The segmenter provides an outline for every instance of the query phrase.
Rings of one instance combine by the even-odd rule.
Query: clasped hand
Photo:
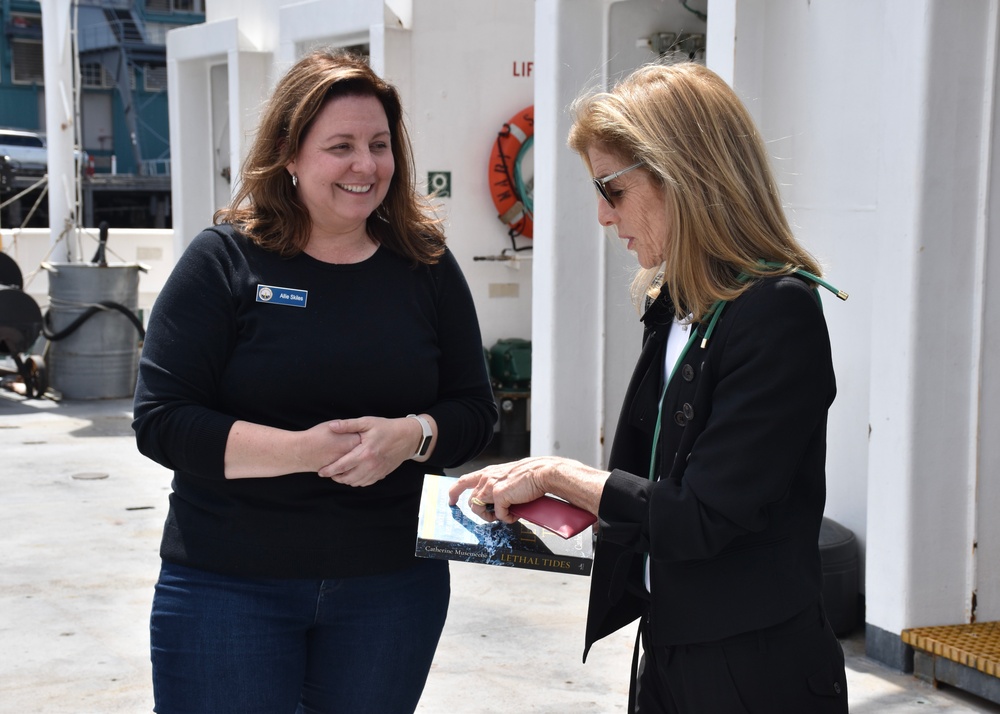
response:
[[[335,420],[323,423],[330,433],[343,436],[356,437],[353,448],[318,470],[319,475],[348,486],[359,487],[369,486],[381,480],[413,454],[412,427],[406,419],[390,419],[378,417],[360,417],[362,418]]]

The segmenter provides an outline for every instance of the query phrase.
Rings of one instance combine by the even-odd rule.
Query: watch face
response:
[[[417,456],[425,456],[428,449],[431,441],[432,436],[426,436],[423,440],[418,451]]]

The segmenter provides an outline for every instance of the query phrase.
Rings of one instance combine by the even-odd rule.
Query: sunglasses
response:
[[[614,203],[608,192],[606,185],[609,182],[621,176],[626,173],[643,165],[641,161],[602,178],[592,178],[593,182],[598,192],[611,208],[615,208]]]

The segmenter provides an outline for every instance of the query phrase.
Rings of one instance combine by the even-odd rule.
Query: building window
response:
[[[166,45],[166,34],[170,31],[176,28],[188,26],[183,24],[165,23],[151,21],[147,21],[146,26],[146,32],[148,44],[159,45]]]
[[[41,22],[41,16],[37,14],[29,14],[12,12],[10,15],[10,20],[8,28],[8,34],[15,36],[24,36],[37,38],[41,36],[42,29]]]
[[[157,13],[193,13],[204,14],[205,10],[205,5],[204,0],[146,0],[146,8],[148,12]]]
[[[12,59],[11,64],[12,82],[16,84],[44,84],[44,66],[42,42],[30,40],[12,39],[11,44],[11,51]]]
[[[107,89],[115,87],[114,79],[106,69],[100,63],[85,63],[80,66],[82,86],[88,88]]]
[[[144,68],[144,89],[148,92],[160,92],[167,90],[167,70],[166,66],[155,67],[147,65]]]

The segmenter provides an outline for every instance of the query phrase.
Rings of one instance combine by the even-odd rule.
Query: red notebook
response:
[[[509,512],[519,518],[540,526],[564,538],[570,538],[586,529],[597,521],[597,517],[587,511],[555,497],[546,495],[527,503],[518,504],[510,507]]]

